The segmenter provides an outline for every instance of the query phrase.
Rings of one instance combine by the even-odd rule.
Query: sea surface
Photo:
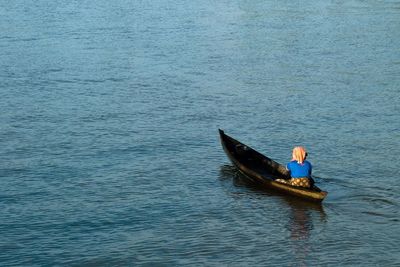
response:
[[[400,1],[396,0],[262,0],[164,0],[32,1],[0,1],[0,266],[400,266]],[[246,180],[229,162],[220,145],[217,128],[283,164],[291,160],[291,150],[296,144],[307,147],[317,185],[330,193],[321,205],[313,205],[273,192],[261,190]]]

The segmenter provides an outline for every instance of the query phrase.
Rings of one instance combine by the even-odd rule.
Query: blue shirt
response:
[[[290,162],[289,162],[286,167],[290,171],[291,175],[292,178],[296,178],[305,177],[311,178],[312,167],[311,163],[305,160],[303,163],[304,164],[300,164],[296,161],[294,160]]]

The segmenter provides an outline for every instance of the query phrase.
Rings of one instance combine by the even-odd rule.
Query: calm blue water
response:
[[[400,152],[400,1],[320,1],[260,1],[256,0],[186,1],[159,0],[151,1],[45,1],[15,1],[0,2],[0,233],[0,266],[7,266],[377,266],[400,266],[400,199],[398,156]],[[318,186],[330,192],[322,206],[309,205],[275,193],[261,191],[245,181],[230,164],[219,143],[218,128],[282,163],[289,161],[292,147],[299,144],[308,148]]]

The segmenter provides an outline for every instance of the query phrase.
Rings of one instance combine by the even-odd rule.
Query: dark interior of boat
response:
[[[234,142],[234,140],[228,140],[231,142],[225,142],[225,144],[230,152],[231,152],[233,157],[247,167],[255,171],[265,177],[274,180],[278,178],[284,179],[288,179],[290,178],[289,174],[283,166],[276,162],[263,155],[251,148],[239,142]]]

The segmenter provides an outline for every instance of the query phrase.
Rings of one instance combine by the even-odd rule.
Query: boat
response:
[[[318,202],[322,202],[328,193],[318,188],[315,184],[310,188],[294,186],[277,181],[277,179],[290,179],[290,174],[286,167],[271,159],[248,146],[225,134],[223,130],[219,129],[219,133],[222,146],[229,159],[242,174],[255,183],[264,188],[280,191],[282,193],[297,197],[309,201]]]

